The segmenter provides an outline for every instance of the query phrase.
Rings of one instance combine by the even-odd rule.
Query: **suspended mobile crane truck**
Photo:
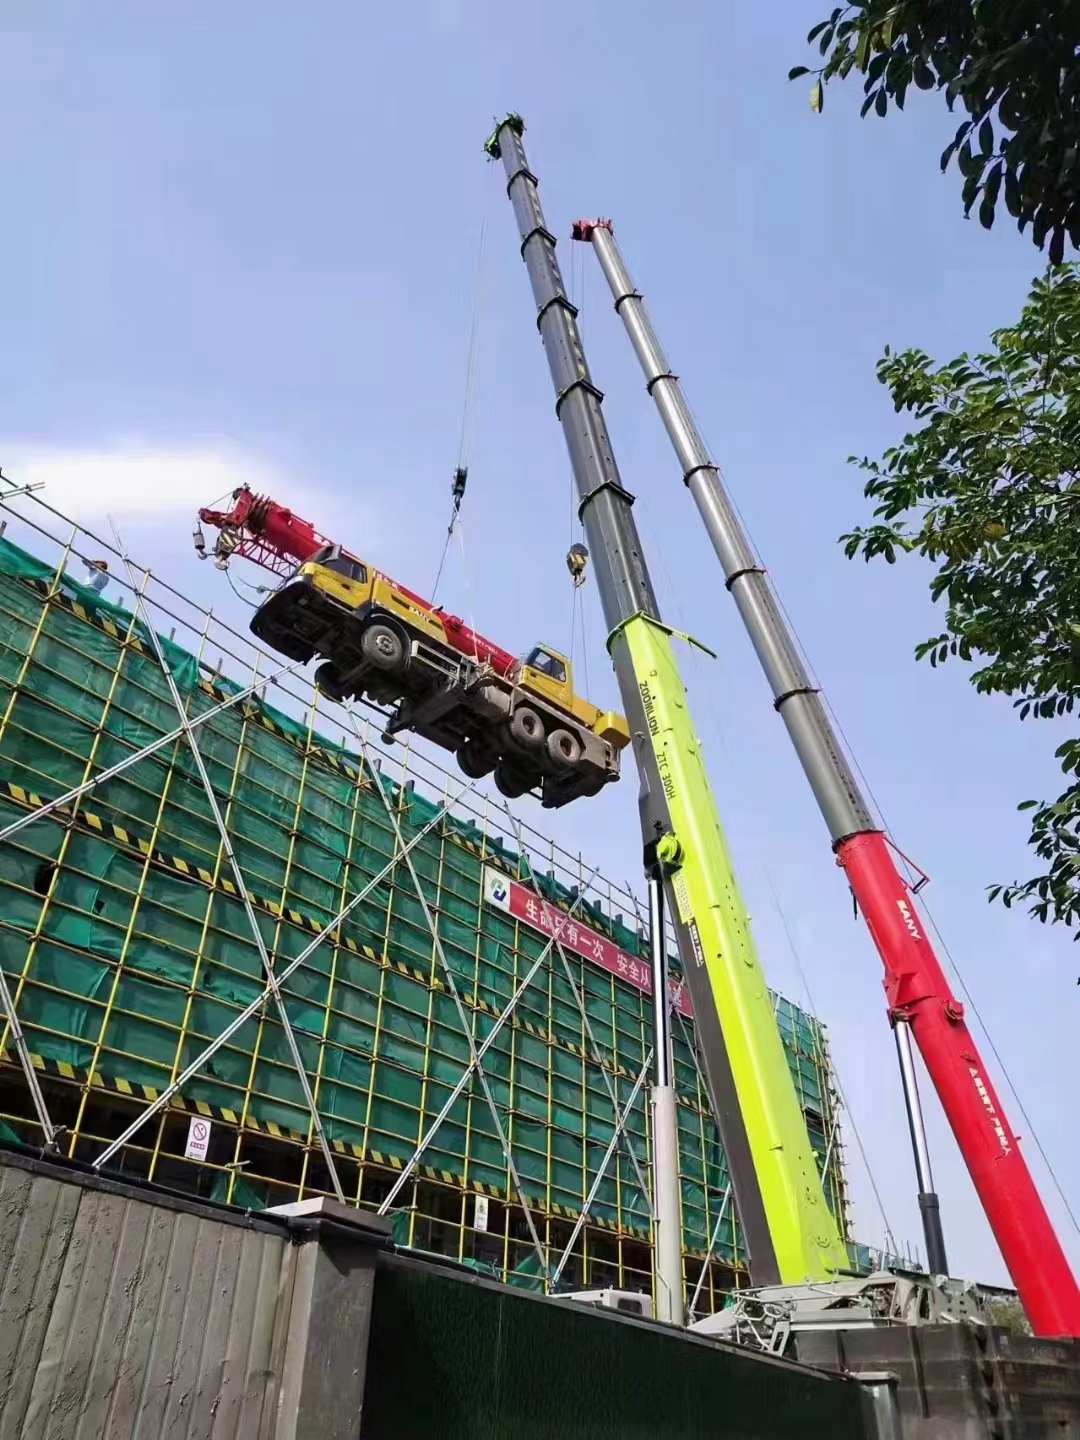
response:
[[[968,1168],[1004,1260],[1036,1336],[1080,1336],[1080,1292],[967,1024],[963,1005],[954,997],[928,938],[910,886],[902,879],[888,838],[873,819],[758,560],[692,418],[617,247],[609,221],[578,221],[572,237],[592,244],[682,469],[724,573],[725,585],[737,605],[831,837],[835,853],[883,963],[889,1017],[896,1034],[913,1137],[930,1268],[945,1272],[945,1255],[911,1062],[910,1038],[916,1043]]]
[[[673,633],[660,617],[627,493],[621,482],[602,414],[600,393],[590,377],[570,304],[524,151],[521,118],[511,115],[499,124],[484,148],[504,165],[556,398],[556,412],[566,440],[609,635],[608,645],[630,726],[641,783],[639,802],[654,938],[662,932],[661,885],[668,901],[694,1011],[698,1042],[730,1172],[733,1194],[749,1253],[750,1274],[757,1285],[828,1280],[849,1266],[846,1249],[828,1205],[733,872],[673,651]],[[674,1241],[674,1254],[681,1261],[676,1188],[675,1213],[658,1217],[658,1247]],[[660,1027],[667,1018],[663,1004],[657,1006]],[[681,1273],[673,1277],[681,1295]]]
[[[219,565],[239,554],[286,578],[259,607],[251,622],[251,631],[273,649],[302,664],[322,656],[315,683],[333,701],[364,697],[391,710],[384,729],[389,737],[408,730],[454,753],[461,769],[472,779],[493,772],[497,789],[511,799],[538,788],[545,808],[556,808],[598,791],[619,776],[620,753],[630,739],[624,717],[598,708],[574,692],[570,660],[549,647],[537,644],[521,661],[321,535],[312,526],[272,500],[241,487],[229,512],[202,509],[199,519],[220,529],[214,552]],[[202,554],[206,547],[197,528],[196,545]]]

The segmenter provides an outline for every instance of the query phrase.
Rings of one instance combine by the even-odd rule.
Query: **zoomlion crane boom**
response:
[[[522,143],[523,122],[512,114],[499,124],[484,148],[492,159],[502,159],[538,313],[538,323],[556,393],[556,411],[566,439],[609,634],[608,644],[631,730],[641,781],[639,804],[647,870],[664,881],[696,1020],[697,1034],[756,1285],[826,1280],[849,1265],[846,1250],[827,1202],[732,868],[673,651],[673,632],[661,621],[631,510],[632,499],[621,483],[601,411],[601,397],[588,371],[576,325],[576,313],[567,296]]]
[[[843,869],[883,963],[889,1018],[896,1028],[902,1063],[910,1058],[907,1033],[915,1040],[964,1158],[1007,1267],[1036,1335],[1080,1335],[1080,1292],[964,1017],[964,1007],[953,995],[928,938],[910,886],[902,879],[886,836],[873,819],[765,576],[688,408],[615,243],[610,221],[577,221],[572,238],[592,243],[682,469],[684,482],[694,498],[724,572],[725,584],[736,603],[831,836],[836,860]],[[922,1153],[912,1120],[922,1204],[931,1248],[937,1209],[924,1148]],[[910,1118],[911,1080],[905,1077]]]

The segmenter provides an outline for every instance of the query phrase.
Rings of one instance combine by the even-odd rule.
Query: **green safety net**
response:
[[[181,737],[88,794],[76,825],[58,814],[34,823],[0,849],[0,955],[31,1051],[49,1062],[160,1091],[263,990],[262,965],[242,905],[233,892],[213,817],[186,743]],[[329,1141],[404,1163],[469,1061],[468,1039],[443,977],[408,869],[400,863],[285,984],[288,1012]],[[249,699],[199,727],[198,741],[270,954],[280,969],[395,855],[388,800],[406,843],[437,816],[438,802],[368,771],[358,758],[279,710]],[[25,814],[26,794],[55,797],[177,727],[177,713],[145,629],[129,612],[93,593],[0,537],[0,827]],[[543,1209],[580,1211],[613,1135],[612,1105],[558,957],[543,967],[483,1062],[527,1197]],[[547,941],[482,900],[483,834],[471,820],[446,815],[410,852],[478,1045]],[[208,1061],[183,1092],[188,1099],[306,1140],[311,1122],[277,1014],[264,1006]],[[685,1245],[706,1250],[727,1190],[729,1177],[693,1054],[692,1025],[675,1025]],[[587,1014],[621,1104],[629,1097],[652,1035],[649,997],[572,957]],[[456,1101],[423,1161],[462,1184],[509,1188],[506,1161],[484,1096],[470,1086]],[[820,1026],[788,1002],[778,1000],[777,1015],[790,1064],[820,1154],[827,1147],[828,1077]],[[649,1236],[648,1205],[622,1145],[597,1189],[592,1218]],[[196,717],[242,687],[217,675],[210,686],[192,655],[159,636],[188,714]],[[565,908],[579,899],[576,890],[489,837],[485,856]],[[589,899],[576,913],[628,951],[648,955],[642,936]],[[252,1206],[266,1202],[267,1186],[224,1168],[214,1178],[214,1195]],[[626,1142],[647,1165],[647,1116],[643,1089],[626,1126]],[[734,1257],[739,1234],[729,1203],[719,1235],[719,1255]]]

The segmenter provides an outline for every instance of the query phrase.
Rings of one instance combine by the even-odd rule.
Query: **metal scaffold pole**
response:
[[[677,1107],[672,1068],[670,1021],[671,998],[669,993],[663,885],[659,875],[649,878],[648,893],[654,1015],[654,1082],[650,1098],[652,1122],[653,1162],[654,1252],[654,1312],[657,1319],[676,1324],[683,1324],[682,1246]]]

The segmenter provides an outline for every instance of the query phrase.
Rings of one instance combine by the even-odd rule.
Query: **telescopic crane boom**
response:
[[[837,862],[843,869],[885,968],[884,982],[891,1023],[909,1027],[947,1116],[1031,1325],[1037,1335],[1080,1335],[1080,1291],[965,1020],[963,1005],[954,997],[929,940],[912,891],[899,872],[888,839],[873,820],[767,580],[683,398],[682,393],[619,252],[609,220],[577,221],[572,238],[591,242],[682,468],[683,478],[696,503],[732,594],[769,682],[773,696],[829,830]],[[920,1186],[927,1190],[928,1163],[919,1157]],[[924,1210],[932,1196],[920,1195]]]
[[[695,1013],[699,1043],[731,1176],[733,1194],[748,1246],[752,1280],[759,1285],[826,1279],[848,1266],[846,1248],[830,1213],[729,858],[674,655],[671,632],[660,617],[627,494],[616,465],[601,409],[602,397],[591,378],[555,254],[555,239],[546,227],[533,175],[523,152],[521,118],[511,114],[498,125],[485,147],[490,157],[502,160],[538,313],[538,322],[556,394],[556,411],[568,448],[609,635],[608,644],[630,726],[641,779],[639,805],[647,871],[664,882]]]
[[[214,553],[222,563],[234,557],[245,558],[283,578],[291,578],[299,564],[313,559],[316,554],[334,544],[310,523],[270,497],[254,493],[245,485],[233,492],[231,507],[226,511],[205,507],[198,511],[198,520],[220,531]],[[501,677],[510,674],[518,664],[517,657],[473,630],[459,617],[436,608],[422,596],[393,581],[396,591],[417,606],[439,617],[448,645],[461,653],[490,666]],[[464,469],[455,472],[454,497],[457,506],[464,493]],[[196,547],[205,558],[205,542],[196,528]],[[359,558],[342,551],[349,559]]]

